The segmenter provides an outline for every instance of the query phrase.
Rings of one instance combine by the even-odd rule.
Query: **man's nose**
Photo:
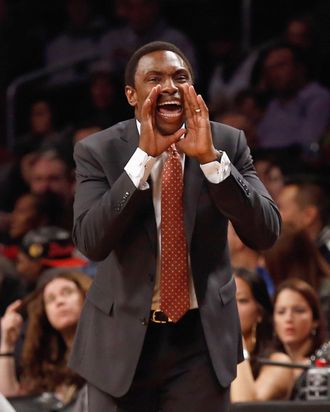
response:
[[[169,77],[165,79],[162,85],[162,89],[161,92],[164,93],[168,93],[173,94],[177,92],[178,90],[178,88],[174,80],[170,77]]]

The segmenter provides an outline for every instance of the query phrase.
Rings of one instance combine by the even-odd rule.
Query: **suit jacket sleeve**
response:
[[[231,172],[229,177],[219,184],[208,183],[209,189],[214,202],[223,215],[227,216],[232,223],[237,233],[245,244],[251,248],[261,250],[271,247],[279,235],[281,227],[281,218],[277,207],[263,184],[258,177],[254,168],[251,155],[243,132],[232,128],[230,130],[233,135],[230,139],[223,139],[227,131],[217,132],[218,124],[213,124],[213,136],[215,140],[215,144],[218,148],[226,151],[231,161]],[[234,142],[236,147],[231,146]]]
[[[74,157],[76,164],[76,190],[74,206],[74,221],[73,238],[79,250],[91,260],[98,261],[105,259],[121,240],[133,220],[138,221],[139,214],[145,206],[145,198],[150,196],[150,190],[142,191],[137,189],[124,170],[126,159],[123,155],[121,160],[106,160],[106,154],[102,152],[102,144],[98,145],[97,139],[87,142],[80,142],[75,145]]]

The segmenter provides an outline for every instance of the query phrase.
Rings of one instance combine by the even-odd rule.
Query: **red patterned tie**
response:
[[[184,231],[183,212],[183,180],[182,167],[180,157],[174,145],[172,145],[163,167],[161,187],[161,270],[160,293],[160,309],[174,322],[178,321],[186,312],[189,308],[190,302],[189,298],[188,275],[187,244]]]

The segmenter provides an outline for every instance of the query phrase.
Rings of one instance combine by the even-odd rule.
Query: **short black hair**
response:
[[[194,75],[193,70],[191,65],[188,59],[185,55],[177,46],[173,44],[168,42],[159,41],[155,41],[146,44],[136,50],[130,58],[126,66],[125,75],[125,85],[135,87],[135,75],[137,67],[139,62],[142,57],[153,52],[160,51],[170,51],[176,54],[181,57],[188,69],[190,73],[193,81]]]

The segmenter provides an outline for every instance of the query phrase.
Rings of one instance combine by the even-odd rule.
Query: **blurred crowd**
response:
[[[123,75],[126,62],[135,49],[152,40],[170,41],[180,47],[190,60],[196,73],[196,83],[208,104],[211,119],[244,130],[258,174],[279,207],[283,222],[282,234],[272,248],[266,251],[251,250],[239,238],[230,224],[228,230],[229,249],[237,288],[237,300],[241,322],[245,360],[238,366],[238,375],[232,386],[232,402],[289,399],[306,399],[306,371],[317,351],[330,337],[330,215],[329,211],[330,159],[330,89],[329,50],[320,36],[320,30],[330,16],[330,8],[325,1],[317,1],[311,6],[298,8],[300,13],[289,13],[275,36],[262,39],[247,51],[242,49],[238,33],[227,23],[220,27],[226,19],[214,2],[183,2],[202,9],[200,25],[204,28],[209,22],[209,30],[200,37],[198,30],[192,31],[169,18],[175,11],[175,3],[158,0],[117,0],[106,6],[106,2],[83,0],[63,0],[47,6],[42,2],[12,2],[0,0],[1,79],[0,86],[2,106],[6,108],[6,90],[13,81],[29,72],[40,71],[40,75],[16,90],[14,118],[6,118],[6,110],[1,111],[0,194],[0,306],[1,326],[0,357],[0,394],[9,397],[49,394],[64,405],[73,405],[73,411],[84,411],[84,381],[69,370],[66,363],[82,305],[95,272],[95,265],[75,249],[71,237],[75,178],[72,154],[74,143],[133,115],[124,99]],[[56,24],[45,26],[36,16],[54,16]],[[12,122],[10,143],[5,137],[7,122]],[[28,6],[31,19],[23,24],[23,15]],[[20,29],[15,32],[16,23],[22,23]]]

